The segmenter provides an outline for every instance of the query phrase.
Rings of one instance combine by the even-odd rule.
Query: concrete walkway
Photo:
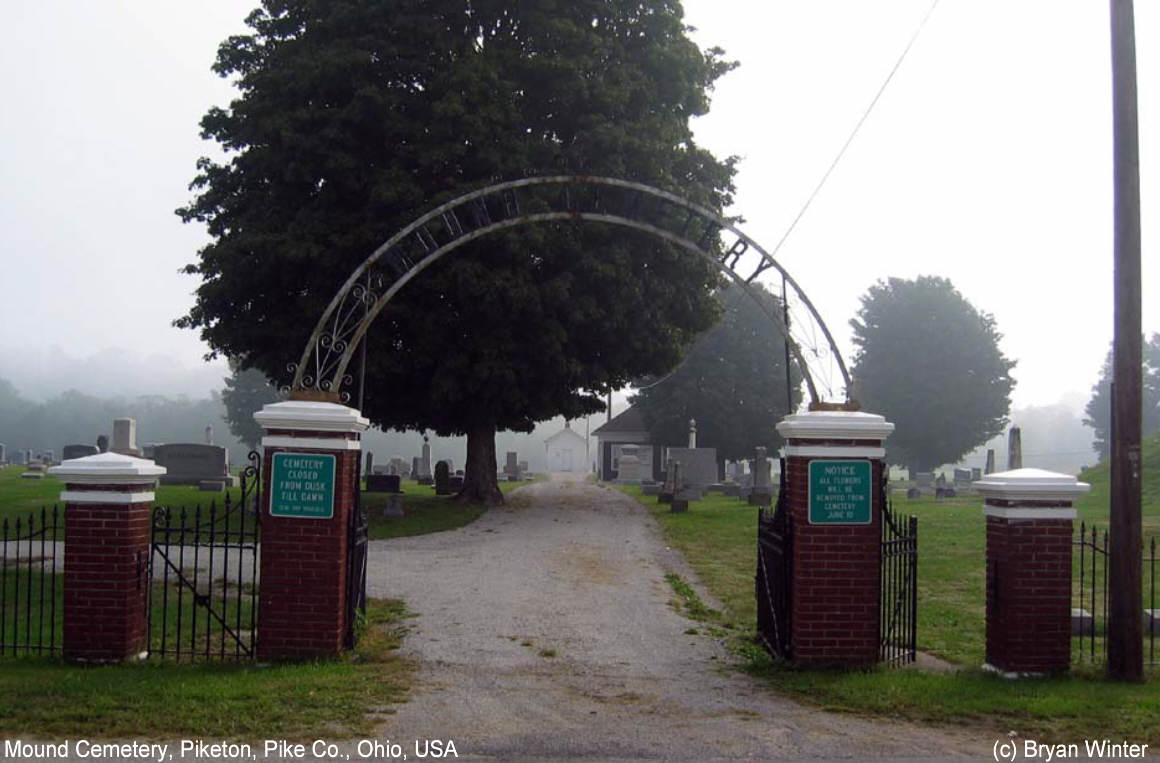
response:
[[[670,570],[694,579],[679,555],[666,548],[653,519],[636,502],[615,491],[561,477],[529,486],[509,497],[509,506],[490,511],[472,525],[452,532],[371,543],[369,594],[403,598],[417,614],[404,648],[420,665],[416,692],[388,722],[381,735],[415,759],[414,740],[453,740],[459,759],[534,760],[664,760],[887,759],[891,760],[990,759],[995,739],[982,733],[867,720],[807,708],[773,694],[764,684],[725,667],[729,655],[709,636],[687,634],[698,625],[677,614],[668,602],[674,595],[662,576]]]

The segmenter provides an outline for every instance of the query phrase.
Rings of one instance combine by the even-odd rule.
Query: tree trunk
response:
[[[479,503],[487,506],[503,504],[504,500],[497,482],[497,464],[495,446],[495,425],[476,425],[467,431],[467,452],[463,486],[455,500]]]

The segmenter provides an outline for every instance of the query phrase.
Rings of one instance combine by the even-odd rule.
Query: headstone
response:
[[[62,450],[62,460],[68,460],[85,457],[98,454],[99,452],[95,446],[82,444],[70,444],[64,446]]]
[[[136,444],[136,421],[131,418],[116,418],[113,423],[113,441],[110,450],[115,453],[134,456],[138,455]]]
[[[195,443],[168,443],[157,445],[154,449],[154,460],[157,465],[165,467],[168,472],[159,478],[162,485],[174,484],[197,485],[204,481],[216,481],[232,484],[233,480],[229,473],[229,465],[228,452],[225,447]]]
[[[755,456],[753,463],[753,485],[747,502],[751,505],[769,505],[772,501],[773,489],[771,475],[771,466],[767,457],[767,449],[763,447],[756,447]]]
[[[978,480],[982,478],[982,470],[977,467],[971,467],[971,480],[974,481]]]
[[[198,483],[198,487],[199,491],[208,492],[220,492],[224,491],[226,485],[226,481],[214,480],[203,480]]]
[[[671,513],[683,513],[688,511],[688,499],[679,500],[678,496],[684,495],[683,488],[677,487],[681,485],[682,481],[681,473],[682,471],[682,463],[675,461],[669,461],[669,467],[667,470],[670,476],[670,484],[674,489],[669,500]]]
[[[435,491],[436,495],[451,495],[450,474],[450,467],[447,461],[441,461],[435,464],[434,477]]]
[[[49,449],[43,454],[42,459],[43,463],[50,466],[55,464],[55,455],[53,450]]]
[[[723,487],[723,492],[726,497],[739,497],[740,495],[741,487],[735,483],[726,483]]]
[[[412,458],[411,473],[411,478],[417,481],[420,477],[420,457],[417,456]]]
[[[449,478],[449,485],[452,491],[457,491],[462,489],[464,481],[464,475],[458,472]]]
[[[142,446],[141,450],[142,452],[142,457],[146,459],[153,460],[157,446],[164,443],[151,442]]]
[[[617,482],[626,484],[631,483],[639,483],[641,479],[640,466],[640,462],[637,453],[637,446],[631,445],[622,445],[620,448],[620,455],[618,463],[618,473]]]
[[[364,475],[369,475],[374,473],[374,454],[368,450],[365,455],[365,460]]]
[[[27,466],[33,464],[33,451],[30,449],[26,449],[24,457],[24,464]]]
[[[729,470],[729,474],[733,481],[739,482],[745,473],[743,463],[740,461],[735,461],[730,463]]]
[[[688,448],[693,449],[697,448],[696,439],[697,432],[695,419],[690,418],[689,427]]]
[[[3,465],[7,463],[7,453],[5,444],[0,443],[0,465]]]
[[[408,465],[402,457],[396,456],[391,458],[390,463],[390,468],[389,473],[404,477],[408,476],[409,472]]]
[[[24,455],[22,451],[15,450],[12,455],[11,459],[11,463],[19,465],[25,463],[24,459]]]
[[[1071,608],[1071,636],[1085,636],[1090,637],[1094,634],[1092,614],[1086,610],[1081,608]]]
[[[972,480],[972,473],[970,469],[955,468],[953,474],[954,483],[956,487],[969,487]]]
[[[990,474],[995,472],[995,453],[994,449],[987,449],[986,461],[984,470],[984,474]]]
[[[528,461],[519,461],[517,464],[520,476],[526,477],[529,471],[528,465]]]
[[[100,453],[104,453],[109,451],[109,439],[107,435],[99,435],[97,439],[97,446]]]
[[[521,474],[518,458],[518,453],[513,451],[507,451],[505,459],[504,473],[509,481],[519,481]]]
[[[939,473],[935,479],[934,484],[936,488],[946,487],[946,479],[945,474]]]
[[[214,444],[213,440],[214,434],[212,425],[207,425],[204,430],[204,444],[208,445],[212,445]]]
[[[1022,460],[1021,431],[1020,427],[1012,427],[1009,432],[1008,451],[1008,471],[1019,469],[1023,468]]]
[[[681,464],[683,485],[687,485],[701,487],[718,482],[717,456],[715,448],[669,448],[669,457]]]
[[[934,474],[930,472],[919,472],[915,474],[915,481],[918,488],[929,488],[933,486],[934,482]]]
[[[659,496],[662,489],[661,483],[643,483],[641,487],[643,495],[652,496]]]
[[[366,476],[366,486],[367,492],[396,493],[401,492],[401,479],[399,475],[383,474],[374,474]]]
[[[385,517],[395,518],[404,516],[404,513],[401,494],[395,494],[389,496],[383,513]]]
[[[427,435],[423,439],[423,444],[421,452],[419,478],[432,478],[431,457],[431,450],[429,445]]]
[[[676,492],[677,488],[677,473],[680,466],[670,458],[666,461],[665,478],[661,490],[658,496],[658,503],[671,503]]]

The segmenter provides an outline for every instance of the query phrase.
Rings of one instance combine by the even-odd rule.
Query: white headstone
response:
[[[204,432],[204,443],[207,445],[213,445],[213,427],[210,425],[206,425]]]
[[[424,436],[424,440],[421,452],[420,465],[420,472],[419,477],[428,478],[432,477],[431,458],[431,449],[426,436]]]
[[[136,435],[136,421],[131,418],[116,418],[113,423],[113,438],[110,450],[116,454],[137,456]]]
[[[688,449],[694,449],[697,447],[696,442],[696,434],[697,432],[695,419],[691,418],[689,422],[689,428]]]

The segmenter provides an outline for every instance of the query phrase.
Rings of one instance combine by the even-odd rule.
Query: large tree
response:
[[[232,434],[252,449],[256,449],[264,433],[262,427],[254,420],[254,413],[262,409],[264,405],[278,401],[281,397],[264,373],[255,368],[242,369],[236,361],[230,360],[232,374],[224,379],[225,386],[221,391],[221,398],[226,410],[224,418]]]
[[[202,119],[203,135],[225,148],[229,161],[200,160],[193,201],[178,212],[184,220],[204,222],[212,239],[186,271],[201,276],[194,307],[176,323],[199,331],[212,348],[278,379],[303,346],[318,316],[350,271],[390,235],[435,204],[499,179],[564,171],[621,176],[664,187],[719,210],[729,201],[733,168],[694,144],[689,119],[707,111],[711,84],[730,67],[715,50],[702,51],[687,38],[679,2],[602,0],[513,4],[499,0],[267,0],[246,19],[253,33],[232,37],[220,46],[214,70],[234,80],[241,93],[228,109],[213,109]],[[379,316],[368,341],[364,413],[383,427],[425,428],[469,437],[464,497],[496,502],[494,435],[497,428],[527,431],[537,421],[559,414],[576,417],[601,409],[600,392],[675,365],[685,344],[715,319],[714,270],[699,259],[647,237],[593,226],[563,224],[516,231],[473,242],[426,270]]]
[[[975,308],[946,278],[923,276],[913,280],[894,278],[874,284],[861,299],[861,307],[852,323],[857,348],[852,371],[856,396],[866,409],[883,415],[896,426],[887,446],[889,462],[917,471],[928,471],[940,465],[959,461],[963,455],[1001,432],[1008,420],[1011,392],[1015,383],[1010,374],[1015,362],[1007,359],[999,349],[1000,334],[992,316]]]
[[[1084,424],[1094,429],[1095,435],[1092,447],[1102,461],[1109,457],[1111,438],[1111,385],[1113,358],[1113,351],[1109,348],[1098,382],[1092,387],[1092,396],[1086,406]],[[1150,339],[1142,344],[1142,434],[1147,435],[1160,429],[1160,333],[1153,333]]]
[[[777,446],[776,424],[801,402],[801,371],[790,360],[792,403],[787,395],[785,346],[782,334],[761,307],[742,289],[733,285],[719,295],[723,310],[721,321],[697,340],[675,371],[661,378],[645,378],[631,403],[640,409],[654,442],[683,446],[687,439],[689,419],[696,419],[698,446],[716,448],[719,462],[752,457],[756,446]],[[757,284],[760,298],[780,312],[780,300]]]

